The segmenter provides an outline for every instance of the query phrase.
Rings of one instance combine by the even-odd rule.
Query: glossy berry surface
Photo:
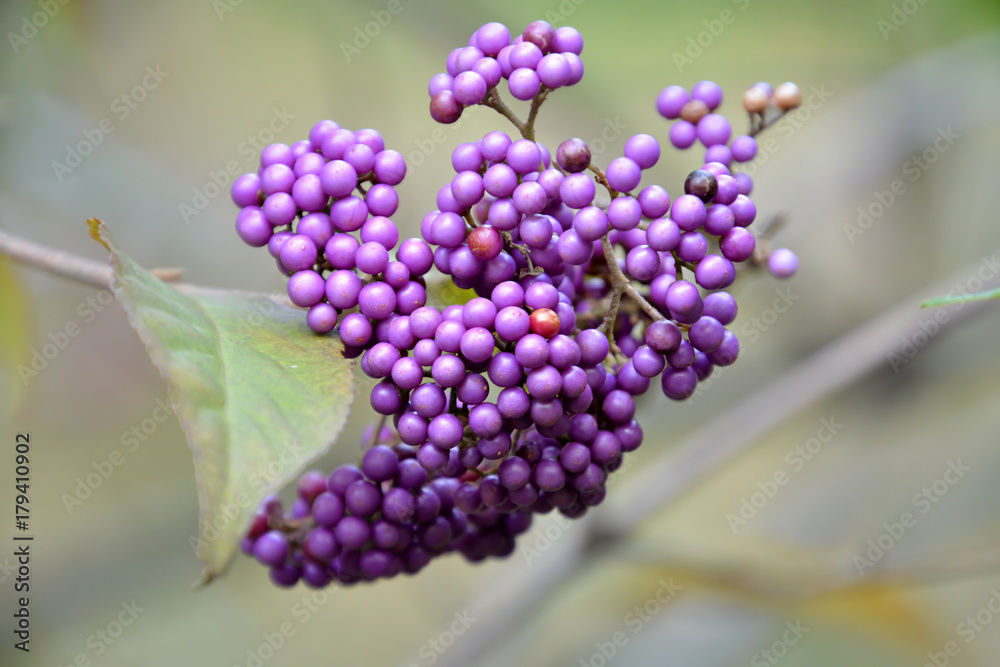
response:
[[[360,463],[302,475],[287,513],[274,498],[261,507],[244,541],[243,550],[271,569],[271,579],[279,586],[347,584],[417,573],[436,557],[456,552],[473,562],[512,554],[517,536],[530,528],[534,515],[553,511],[578,519],[605,498],[609,478],[643,442],[643,412],[694,396],[716,368],[736,363],[738,304],[728,288],[746,271],[764,265],[775,278],[790,278],[799,267],[794,252],[757,241],[753,178],[737,169],[757,156],[757,134],[801,102],[799,88],[786,83],[773,90],[756,83],[739,99],[750,116],[750,131],[734,138],[721,87],[710,81],[664,88],[655,101],[656,110],[672,123],[666,132],[638,133],[593,148],[578,137],[535,140],[534,118],[547,96],[584,79],[584,39],[577,29],[537,20],[518,32],[496,22],[485,24],[443,58],[443,69],[427,81],[430,118],[446,125],[488,106],[513,123],[453,148],[450,172],[426,194],[430,207],[411,219],[420,236],[402,234],[412,213],[395,189],[406,179],[407,160],[372,129],[350,130],[329,119],[318,122],[300,143],[268,145],[261,153],[259,169],[235,179],[236,233],[249,247],[266,248],[287,280],[287,295],[316,335],[340,337],[345,352],[370,379],[369,404],[381,421],[364,435]],[[700,152],[684,182],[655,183],[651,176],[666,147]],[[531,115],[521,121],[502,99],[525,101]]]

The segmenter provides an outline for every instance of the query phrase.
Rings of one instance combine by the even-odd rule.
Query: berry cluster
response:
[[[737,264],[767,265],[778,278],[793,274],[798,260],[788,249],[769,253],[748,228],[757,215],[749,175],[730,172],[730,165],[754,159],[757,134],[797,103],[797,87],[756,84],[744,96],[752,131],[731,141],[730,123],[714,111],[723,101],[719,85],[704,80],[690,91],[671,85],[656,100],[661,115],[674,120],[670,143],[683,150],[700,141],[706,149],[704,161],[683,181],[683,194],[673,199],[661,185],[640,183],[660,159],[661,145],[651,134],[635,134],[605,169],[593,163],[588,144],[574,137],[559,144],[554,156],[534,138],[533,121],[546,94],[582,78],[582,39],[576,29],[535,21],[514,39],[501,23],[486,24],[448,58],[447,71],[430,79],[432,118],[454,123],[466,105],[485,105],[511,120],[522,137],[495,130],[452,151],[453,178],[437,192],[436,207],[420,221],[421,237],[400,242],[393,216],[406,166],[373,129],[351,132],[328,120],[314,126],[307,141],[265,149],[258,173],[243,175],[233,186],[238,234],[251,246],[267,246],[288,278],[288,294],[295,304],[309,309],[306,321],[316,333],[338,331],[348,357],[360,357],[361,370],[376,381],[369,401],[382,423],[370,429],[360,467],[340,466],[328,477],[311,470],[300,479],[297,498],[286,516],[276,498],[265,502],[243,544],[244,550],[269,567],[278,585],[348,583],[417,572],[437,555],[458,551],[471,561],[511,554],[516,535],[528,529],[534,513],[559,512],[575,519],[603,500],[607,478],[643,440],[635,403],[658,377],[663,394],[674,400],[688,399],[715,368],[735,362],[740,342],[728,327],[737,317],[737,301],[726,290],[737,277]],[[433,268],[476,296],[440,309],[427,304],[426,276]],[[503,104],[496,87],[504,77],[514,98],[532,102],[524,123]]]
[[[428,245],[419,239],[408,239],[398,246],[397,260],[390,262],[389,253],[399,242],[399,233],[391,218],[400,203],[395,187],[405,178],[406,164],[402,154],[385,148],[381,135],[373,129],[350,131],[327,119],[313,126],[308,139],[290,145],[271,144],[261,152],[259,173],[247,173],[236,179],[231,190],[232,199],[241,209],[235,227],[242,240],[253,247],[267,246],[282,273],[289,276],[287,292],[294,305],[308,308],[307,323],[316,333],[328,333],[334,329],[343,310],[360,309],[340,322],[341,337],[362,346],[371,336],[370,319],[380,320],[397,310],[406,314],[427,301],[424,286],[410,279],[430,270],[432,257]]]
[[[495,22],[485,24],[470,37],[467,46],[454,49],[447,58],[446,71],[431,77],[428,86],[431,116],[438,122],[449,124],[458,121],[465,107],[483,103],[491,93],[497,99],[495,88],[505,78],[511,97],[524,101],[544,98],[542,92],[576,84],[583,78],[584,69],[580,56],[584,40],[577,29],[567,26],[555,28],[545,21],[539,20],[528,25],[523,32],[512,40],[510,31],[505,25]]]

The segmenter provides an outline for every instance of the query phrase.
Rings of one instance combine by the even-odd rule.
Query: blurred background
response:
[[[32,434],[32,525],[31,654],[12,650],[13,561],[7,527],[0,552],[3,628],[2,665],[682,665],[689,667],[735,665],[996,665],[1000,659],[1000,387],[1000,302],[920,312],[921,299],[998,282],[1000,242],[995,200],[1000,173],[1000,7],[990,0],[619,2],[580,0],[433,2],[354,2],[177,1],[152,3],[44,0],[2,3],[0,20],[0,229],[104,262],[107,254],[86,236],[85,219],[100,216],[135,260],[147,267],[181,267],[188,282],[268,292],[283,290],[271,258],[240,243],[233,232],[234,206],[213,182],[253,169],[256,142],[295,142],[323,117],[350,128],[375,127],[410,162],[396,223],[411,235],[450,173],[450,148],[505,125],[488,109],[472,109],[457,126],[436,126],[427,113],[426,82],[480,24],[497,19],[517,32],[536,17],[582,30],[586,75],[581,84],[551,96],[539,117],[538,138],[552,148],[571,136],[607,142],[597,161],[606,165],[634,132],[650,132],[665,142],[670,123],[657,116],[653,100],[664,86],[715,79],[728,95],[720,111],[742,129],[741,93],[755,81],[797,81],[805,104],[771,134],[752,170],[760,220],[783,211],[790,221],[773,242],[797,251],[801,270],[790,282],[754,276],[739,290],[741,358],[687,403],[675,404],[651,392],[639,409],[647,440],[609,491],[607,506],[577,525],[545,516],[507,561],[471,566],[455,557],[441,559],[416,577],[322,593],[274,588],[262,567],[241,556],[226,577],[199,591],[191,590],[201,567],[188,543],[198,521],[190,452],[175,419],[145,430],[167,390],[118,306],[95,290],[24,267],[0,263],[0,362],[3,366],[0,483],[11,507],[14,434]],[[365,378],[358,378],[360,399],[338,444],[318,467],[356,459],[361,430],[370,418]],[[674,194],[701,156],[667,149],[650,177]],[[144,436],[78,505],[65,502],[136,426]],[[20,376],[15,369],[72,325],[79,329],[37,375]],[[596,525],[615,537],[595,547],[587,537]]]

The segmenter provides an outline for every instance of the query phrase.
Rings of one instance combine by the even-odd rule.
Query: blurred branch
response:
[[[748,268],[758,269],[766,266],[769,257],[771,253],[771,244],[774,236],[784,228],[788,224],[789,218],[788,214],[784,212],[779,212],[760,225],[756,232],[757,242],[750,260]]]
[[[928,554],[910,564],[885,569],[871,579],[890,583],[934,583],[959,578],[967,578],[1000,571],[1000,544],[980,548],[953,550],[942,553]]]
[[[587,531],[587,539],[576,543],[581,551],[566,555],[555,572],[536,567],[503,580],[505,603],[489,605],[489,596],[496,592],[488,588],[469,608],[494,608],[491,616],[475,626],[442,658],[443,667],[476,664],[502,637],[509,637],[513,626],[528,623],[531,610],[539,608],[545,600],[603,556],[614,553],[613,548],[641,523],[749,448],[765,433],[812,403],[846,387],[888,361],[928,317],[917,306],[926,292],[945,293],[977,272],[979,262],[964,269],[951,278],[906,299],[898,307],[872,319],[823,348],[766,386],[757,388],[737,405],[722,413],[676,447],[652,461],[612,495],[576,530]],[[955,307],[937,337],[982,312],[986,303],[972,303]],[[1000,276],[993,276],[984,287],[1000,286]]]
[[[747,558],[746,554],[713,553],[707,558],[704,549],[680,551],[665,545],[631,539],[608,553],[612,557],[645,566],[687,571],[691,577],[756,595],[799,600],[855,589],[883,586],[923,585],[982,575],[1000,571],[1000,544],[970,549],[957,549],[941,552],[919,554],[905,565],[885,566],[881,560],[878,568],[870,574],[858,574],[853,559],[858,550],[845,550],[838,553],[808,551],[796,556],[783,553],[776,559],[773,552],[756,559]]]

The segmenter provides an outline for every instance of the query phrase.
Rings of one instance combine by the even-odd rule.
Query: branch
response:
[[[17,237],[5,232],[0,232],[0,255],[4,255],[14,260],[75,281],[106,289],[111,287],[111,267],[105,262],[99,262]]]
[[[788,113],[795,109],[781,110],[775,115],[772,113],[768,114],[769,109],[762,113],[750,113],[750,129],[747,135],[754,138],[762,132],[775,124],[779,121]],[[768,118],[769,114],[772,117]]]
[[[526,138],[534,141],[534,126],[538,112],[542,104],[552,90],[543,84],[540,91],[532,100],[527,120],[525,124]]]
[[[14,261],[81,283],[103,289],[111,289],[112,268],[105,262],[101,262],[54,248],[4,232],[0,232],[0,256],[5,256]],[[193,293],[227,292],[226,290],[179,282],[183,271],[178,268],[150,269],[151,274],[183,293]],[[292,305],[291,301],[284,295],[261,294],[283,305]]]
[[[494,87],[489,90],[484,100],[480,104],[492,108],[506,118],[516,127],[523,138],[529,139],[533,139],[533,132],[532,136],[528,136],[530,128],[515,115],[506,104],[502,101],[496,88]]]
[[[806,551],[749,557],[745,554],[721,551],[708,554],[699,545],[681,546],[665,545],[657,541],[636,538],[614,548],[606,555],[620,560],[649,567],[679,569],[743,592],[765,597],[772,601],[776,598],[792,601],[804,601],[820,596],[874,587],[931,584],[993,573],[1000,570],[1000,544],[923,553],[915,556],[908,564],[882,567],[869,574],[856,574],[856,567],[852,560],[857,551],[830,553]]]
[[[592,163],[588,165],[587,169],[595,174],[595,181],[607,190],[612,200],[621,194],[611,187],[607,180],[605,172]]]
[[[617,302],[622,292],[630,296],[654,322],[666,318],[635,289],[621,270],[608,236],[604,235],[602,239],[602,247],[605,259],[612,276],[616,299],[614,301],[608,316],[611,321],[611,328],[609,328],[609,334],[613,333],[613,320],[617,313]]]
[[[106,263],[102,263],[18,237],[5,232],[0,232],[0,254],[8,257],[13,260],[57,275],[100,288],[109,289],[111,284],[111,268]],[[182,270],[178,268],[161,268],[149,270],[153,275],[166,282],[176,282],[182,277]]]
[[[632,532],[639,524],[725,465],[732,457],[750,448],[767,431],[815,402],[847,386],[886,362],[887,355],[898,350],[901,339],[920,329],[918,325],[926,316],[916,307],[923,294],[945,292],[975,273],[977,262],[954,277],[903,301],[900,306],[871,320],[833,342],[766,386],[754,388],[749,396],[655,460],[643,464],[643,470],[609,496],[602,507],[567,530],[575,536],[586,532],[586,539],[574,539],[569,553],[541,554],[536,566],[513,577],[502,577],[502,586],[484,590],[468,607],[484,610],[483,622],[475,625],[440,661],[443,667],[483,664],[485,655],[504,638],[509,639],[515,626],[526,626],[532,622],[531,611],[540,608],[546,599],[558,593],[566,583],[579,580],[582,571],[610,553],[609,547]],[[952,329],[984,311],[985,301],[959,307],[941,330]],[[1000,284],[1000,276],[995,276],[984,289]]]

